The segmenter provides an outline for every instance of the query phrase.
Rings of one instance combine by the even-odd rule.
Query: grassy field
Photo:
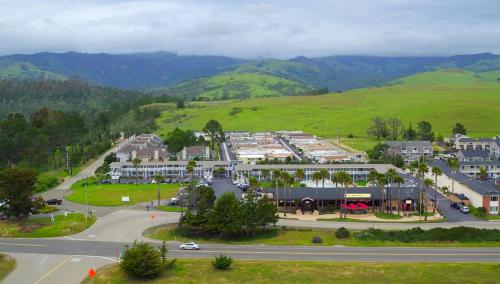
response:
[[[169,212],[178,212],[187,211],[187,208],[185,207],[173,206],[163,205],[156,208],[162,211]]]
[[[239,245],[258,245],[262,244],[269,245],[324,245],[329,246],[333,245],[360,246],[368,247],[373,246],[406,246],[429,247],[496,247],[500,246],[500,242],[433,242],[429,241],[421,242],[404,242],[373,240],[361,240],[352,237],[348,239],[338,239],[335,235],[335,230],[331,229],[286,228],[272,228],[248,237],[245,236],[234,238],[230,240],[221,239],[216,237],[200,237],[186,236],[178,229],[177,225],[169,224],[150,228],[143,233],[144,236],[154,239],[171,241],[174,240],[183,242],[192,241],[196,241],[200,243],[219,243]],[[312,237],[320,237],[323,241],[318,244],[312,242]],[[351,234],[359,231],[350,230]]]
[[[157,184],[92,184],[87,186],[87,192],[88,204],[96,206],[113,206],[130,205],[149,201],[156,200],[157,196]],[[65,197],[67,200],[78,203],[83,204],[85,203],[85,190],[82,180],[72,186],[73,193]],[[161,198],[163,199],[167,199],[175,196],[180,186],[179,184],[160,184]],[[130,202],[121,202],[123,196],[127,196],[130,198]]]
[[[371,148],[375,142],[367,136],[366,131],[370,125],[370,121],[374,116],[399,117],[407,127],[410,121],[415,129],[418,121],[425,120],[431,122],[435,134],[449,135],[455,122],[460,122],[465,125],[470,135],[477,137],[497,135],[500,124],[499,108],[500,102],[500,82],[465,82],[430,84],[399,84],[392,86],[354,90],[343,93],[338,93],[319,96],[279,97],[228,101],[213,103],[197,103],[186,109],[164,112],[157,120],[159,134],[166,134],[175,127],[186,129],[201,129],[209,119],[218,119],[226,130],[268,131],[273,130],[303,130],[323,137],[334,138],[338,128],[341,138],[353,134],[356,138],[341,140],[346,144],[358,149]],[[235,107],[242,111],[235,115],[230,114]]]
[[[406,283],[497,283],[498,275],[500,269],[498,264],[488,263],[368,263],[301,261],[258,261],[236,260],[231,268],[227,271],[215,270],[208,259],[179,259],[172,271],[167,272],[160,278],[150,281],[144,282],[128,279],[120,269],[118,265],[109,266],[97,271],[97,275],[93,282],[86,278],[83,283],[107,284],[128,283],[259,283]]]
[[[1,254],[0,255],[0,281],[8,275],[15,267],[15,260],[11,257],[7,255]]]
[[[55,216],[53,224],[50,218],[32,218],[19,221],[0,221],[0,237],[36,238],[55,237],[69,235],[78,233],[88,228],[95,222],[95,218],[88,218],[87,223],[85,220],[85,216],[80,213],[71,213],[66,217],[62,215]]]
[[[196,97],[210,100],[224,98],[238,98],[261,97],[292,95],[307,90],[305,86],[297,82],[274,76],[264,74],[250,73],[238,73],[228,73],[207,78],[204,78],[186,82],[164,89],[169,93],[181,97],[188,98],[192,98]]]

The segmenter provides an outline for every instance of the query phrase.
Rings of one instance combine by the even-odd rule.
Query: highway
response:
[[[323,261],[406,262],[500,262],[500,248],[426,248],[404,247],[347,247],[325,246],[281,246],[201,244],[202,249],[198,251],[186,251],[178,249],[179,242],[168,242],[169,256],[176,258],[210,258],[221,253],[232,256],[237,259],[258,260],[300,260]],[[116,259],[125,245],[131,243],[121,242],[93,241],[85,240],[55,239],[2,239],[0,243],[0,251],[8,253],[23,253],[47,255],[62,255],[88,257],[104,257]],[[160,242],[154,241],[154,245],[160,245]]]

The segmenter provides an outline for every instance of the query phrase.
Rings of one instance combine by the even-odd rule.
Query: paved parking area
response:
[[[214,191],[216,196],[219,196],[226,192],[233,192],[237,198],[241,197],[241,190],[234,185],[231,178],[214,178],[211,185]]]

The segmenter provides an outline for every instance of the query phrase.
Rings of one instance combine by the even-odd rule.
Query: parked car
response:
[[[100,183],[101,184],[109,184],[112,182],[110,180],[104,179],[105,180],[101,180]]]
[[[46,200],[45,203],[48,205],[60,205],[64,202],[60,199],[53,198],[53,199]]]
[[[178,198],[172,198],[168,201],[168,205],[177,205],[178,203]]]
[[[194,242],[191,242],[187,243],[181,244],[179,248],[183,250],[199,250],[200,248],[200,246]]]
[[[460,211],[465,214],[468,214],[470,212],[468,206],[461,206]]]

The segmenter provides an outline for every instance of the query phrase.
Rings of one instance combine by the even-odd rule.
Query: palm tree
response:
[[[316,182],[316,187],[317,197],[319,196],[318,191],[318,183],[322,178],[319,172],[318,173],[317,171],[312,174],[312,180]],[[317,202],[318,211],[320,209],[319,202],[319,200],[316,200]]]
[[[347,187],[352,184],[352,179],[351,175],[344,171],[340,171],[339,173],[338,171],[338,180],[340,181],[341,185],[344,189],[344,206],[346,206],[347,202]],[[347,211],[348,210],[344,209],[344,218],[347,218]]]
[[[132,161],[133,164],[135,168],[135,178],[136,176],[135,182],[137,185],[138,181],[138,167],[142,162],[142,160],[138,158],[134,158]]]
[[[378,179],[380,175],[381,174],[374,170],[369,173],[367,178],[368,180],[368,182],[373,183],[376,185],[374,186],[378,186]],[[372,201],[372,208],[373,212],[375,212],[375,208],[373,200]]]
[[[158,174],[157,173],[154,177],[154,179],[157,185],[157,196],[158,208],[160,205],[160,186],[164,179],[162,175]]]
[[[279,203],[278,192],[278,188],[281,177],[282,172],[280,170],[276,169],[272,171],[272,178],[274,179],[276,187],[275,188],[275,194],[276,200],[277,212],[279,212]]]
[[[396,175],[392,181],[398,185],[398,215],[400,215],[401,202],[400,189],[401,184],[404,183],[404,178],[399,175]]]
[[[186,171],[189,175],[189,180],[190,180],[189,184],[188,203],[188,209],[191,209],[192,202],[194,187],[194,179],[193,177],[196,165],[196,161],[192,160],[188,162],[188,163],[186,166]],[[182,215],[182,210],[181,213]]]
[[[389,208],[388,213],[392,214],[392,183],[394,182],[394,178],[399,175],[398,174],[397,172],[394,168],[390,168],[385,174],[388,182],[389,187],[388,188],[388,198]]]
[[[454,174],[458,171],[459,167],[459,164],[458,159],[454,158],[451,158],[447,160],[448,166],[450,167],[452,175],[453,174]],[[452,183],[452,193],[454,193],[454,179],[455,178],[451,177]]]
[[[292,189],[293,185],[295,182],[295,178],[294,176],[287,173],[287,181],[290,186],[289,189],[289,201],[290,209],[289,209],[291,212],[292,200]]]
[[[425,174],[429,172],[429,169],[426,163],[421,163],[418,167],[418,176],[419,176],[421,180],[420,187],[420,197],[421,195],[420,210],[418,211],[422,212],[423,199],[425,198],[425,188],[423,188],[425,176]],[[427,216],[424,217],[427,218]]]
[[[304,169],[299,168],[299,169],[296,170],[294,176],[295,174],[295,177],[297,181],[302,182],[304,180],[305,176],[305,174]]]
[[[434,176],[434,202],[433,213],[434,215],[436,210],[437,204],[437,189],[438,191],[437,178],[438,176],[442,175],[442,171],[441,168],[437,167],[432,167],[431,171]]]
[[[281,173],[281,179],[283,183],[283,186],[284,192],[286,192],[285,189],[286,190],[289,180],[290,175],[289,173],[284,171],[284,172]],[[285,201],[285,205],[284,203],[285,209],[284,213],[286,217],[286,215],[288,208],[288,204],[286,200]]]
[[[328,176],[329,175],[327,170],[326,169],[322,169],[319,171],[319,175],[321,178],[322,183],[321,202],[321,208],[320,212],[323,212],[324,208],[324,200],[323,196],[324,190],[325,180]]]
[[[263,169],[261,172],[261,174],[264,180],[268,180],[267,179],[270,175],[270,170],[268,169]]]
[[[484,168],[486,167],[480,166],[479,172],[478,174],[478,178],[482,181],[486,180],[488,176],[488,173],[486,169]]]
[[[388,180],[385,174],[379,174],[378,181],[379,187],[380,185],[381,195],[381,208],[380,212],[382,213],[384,212],[384,208],[387,208],[387,204],[385,196],[385,187],[388,183]]]
[[[426,201],[427,197],[425,189],[424,191],[423,202],[425,203],[424,206],[424,220],[427,221],[427,203]],[[424,181],[424,184],[426,188],[431,186],[435,183],[431,180],[433,179],[426,178]]]

